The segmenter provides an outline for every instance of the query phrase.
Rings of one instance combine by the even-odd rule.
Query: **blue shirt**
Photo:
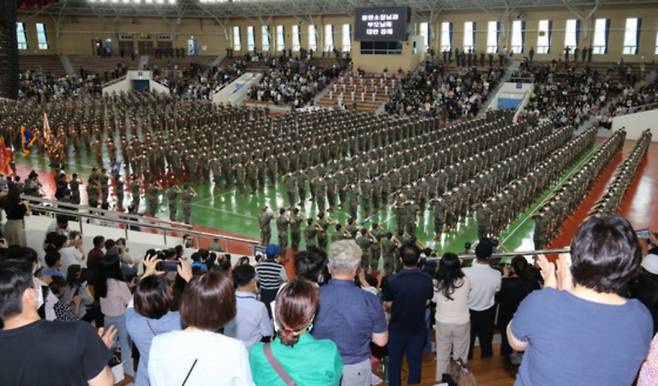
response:
[[[391,314],[391,318],[389,324],[389,331],[395,333],[407,335],[427,335],[426,317],[427,301],[433,298],[433,283],[430,275],[415,269],[407,269],[405,268],[397,274],[389,277],[383,286],[383,301],[392,301]]]
[[[149,354],[154,336],[172,331],[181,330],[181,322],[179,312],[174,312],[170,311],[159,319],[151,319],[139,314],[133,307],[128,307],[125,314],[127,332],[139,351],[140,355],[139,363],[135,381],[135,386],[149,386],[148,370]]]
[[[653,321],[645,306],[636,300],[628,300],[624,305],[611,305],[593,302],[577,297],[566,291],[558,291],[549,287],[530,294],[520,305],[512,321],[512,333],[517,338],[528,343],[516,381],[515,386],[553,386],[558,385],[581,386],[616,386],[632,384],[640,367],[647,355],[652,336]]]
[[[257,299],[256,294],[248,292],[236,291],[236,308],[237,310],[235,318],[226,325],[224,331],[224,335],[238,339],[244,342],[248,352],[254,344],[258,342],[264,337],[273,335],[273,327],[268,314],[265,304]]]
[[[383,308],[378,298],[374,294],[367,292],[356,286],[353,281],[331,279],[328,284],[320,287],[320,296],[319,307],[312,332],[313,336],[318,339],[329,339],[337,344],[344,364],[351,364],[358,363],[370,358],[370,344],[373,333],[386,333],[386,320]]]
[[[42,275],[47,276],[58,276],[63,278],[65,277],[63,273],[54,268],[49,267],[45,267],[42,271]]]

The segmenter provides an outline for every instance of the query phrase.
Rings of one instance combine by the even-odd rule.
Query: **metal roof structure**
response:
[[[28,16],[44,14],[60,16],[138,17],[153,17],[176,19],[185,17],[202,18],[211,18],[221,20],[241,17],[262,19],[274,16],[284,16],[309,17],[333,14],[351,14],[355,8],[362,7],[395,6],[409,6],[417,13],[434,15],[450,11],[478,11],[492,15],[510,12],[519,12],[525,9],[559,7],[567,8],[576,13],[583,9],[594,9],[600,6],[615,5],[623,6],[636,5],[658,4],[658,0],[60,0],[56,3],[50,4],[38,9],[20,11]]]

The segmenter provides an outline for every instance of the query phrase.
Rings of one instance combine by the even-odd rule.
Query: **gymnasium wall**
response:
[[[20,51],[21,54],[48,54],[93,55],[92,39],[112,39],[117,52],[119,32],[151,33],[154,41],[156,33],[171,33],[174,47],[185,47],[188,37],[193,36],[197,38],[199,55],[217,55],[232,47],[232,25],[240,26],[243,53],[247,50],[247,25],[255,26],[256,47],[261,47],[260,20],[243,18],[231,19],[224,26],[209,18],[183,18],[179,23],[158,18],[108,18],[63,16],[58,26],[55,17],[46,16],[28,17],[19,13],[18,19],[26,23],[29,50]],[[487,14],[481,11],[443,11],[435,13],[431,25],[430,45],[439,51],[441,21],[449,21],[453,23],[452,47],[461,48],[463,40],[463,22],[468,21],[476,22],[476,52],[485,52],[487,21],[500,19],[501,29],[499,47],[510,46],[511,22],[521,15],[526,22],[525,45],[526,54],[530,47],[536,46],[538,21],[544,19],[552,20],[552,36],[551,53],[544,55],[536,55],[535,60],[550,60],[563,56],[565,22],[577,17],[564,7],[556,8],[529,8],[520,12],[511,12],[506,18],[500,13]],[[601,7],[589,20],[589,26],[581,20],[580,47],[589,46],[594,33],[586,33],[586,29],[592,29],[596,18],[607,18],[611,20],[611,25],[608,44],[608,54],[592,56],[594,61],[617,61],[621,56],[626,17],[642,17],[639,55],[624,55],[625,62],[658,60],[655,52],[658,23],[658,5],[642,6],[615,6]],[[353,24],[353,15],[317,15],[300,17],[269,17],[263,20],[270,28],[272,53],[275,49],[275,25],[284,25],[286,47],[292,47],[292,24],[301,24],[301,45],[308,48],[308,23],[318,25],[318,49],[324,45],[324,24],[334,24],[334,46],[340,48],[342,35],[341,24]],[[37,50],[35,22],[44,22],[47,26],[50,46],[48,50]],[[420,22],[429,20],[429,15],[416,13],[415,26]],[[358,42],[352,41],[353,53],[359,48]],[[580,12],[586,15],[590,9],[582,8]]]

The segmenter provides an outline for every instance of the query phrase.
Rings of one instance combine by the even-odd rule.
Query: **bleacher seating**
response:
[[[344,73],[330,85],[324,96],[317,103],[318,106],[332,107],[337,105],[342,95],[342,103],[349,108],[355,106],[357,111],[368,112],[373,112],[386,102],[389,94],[393,92],[395,85],[400,82],[395,76],[389,75],[385,78],[383,74],[369,73],[365,73],[363,77],[354,76],[349,73]]]
[[[130,56],[120,57],[108,57],[90,56],[70,55],[69,59],[73,68],[76,73],[79,73],[82,67],[87,73],[94,73],[102,77],[106,71],[109,74],[116,69],[120,63],[124,69],[133,70],[138,69],[139,63],[139,57],[135,57],[133,61]],[[110,79],[112,78],[111,74]]]
[[[165,67],[170,69],[173,65],[177,65],[180,69],[188,67],[192,64],[198,64],[202,69],[206,69],[209,65],[217,56],[197,56],[175,57],[163,57],[157,58],[154,56],[150,56],[148,64],[150,68],[158,67],[161,68]]]
[[[60,77],[66,75],[65,71],[58,56],[56,55],[19,55],[19,67],[20,71],[36,71],[40,70],[45,74],[50,73],[57,77]]]

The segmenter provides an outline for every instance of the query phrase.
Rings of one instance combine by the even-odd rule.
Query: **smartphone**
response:
[[[159,262],[158,263],[156,268],[158,271],[169,272],[176,272],[179,264],[180,263],[176,260],[163,260]]]
[[[644,229],[640,229],[635,231],[638,238],[643,239],[650,239],[649,229],[645,228]]]

